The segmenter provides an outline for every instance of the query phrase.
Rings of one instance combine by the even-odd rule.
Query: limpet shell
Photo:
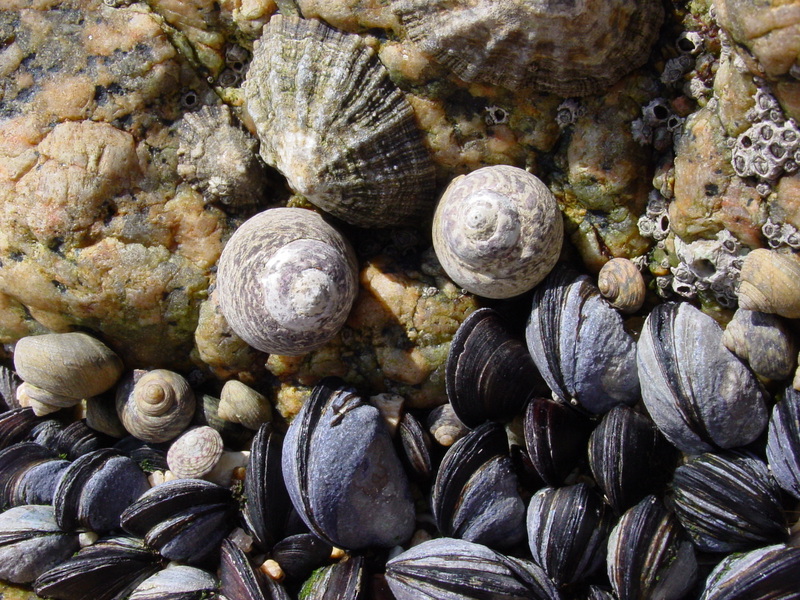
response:
[[[208,426],[200,426],[185,432],[172,443],[167,453],[167,461],[170,471],[179,478],[201,478],[208,474],[216,465],[223,453],[223,443],[221,435],[214,429]]]

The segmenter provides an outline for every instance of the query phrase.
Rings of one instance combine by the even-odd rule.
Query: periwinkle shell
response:
[[[403,94],[394,84],[374,51],[357,35],[343,34],[318,21],[275,14],[264,28],[262,37],[256,44],[244,87],[247,110],[256,127],[263,159],[283,173],[293,189],[324,210],[354,225],[365,227],[382,227],[412,224],[425,216],[431,207],[434,179],[433,163],[416,124],[412,107]]]
[[[294,507],[311,531],[335,546],[348,549],[358,549],[372,546],[389,547],[402,543],[412,535],[414,524],[414,507],[406,475],[379,411],[334,379],[326,379],[318,385],[291,424],[284,441],[282,461],[284,480]]]
[[[722,344],[722,330],[713,319],[688,303],[667,303],[656,306],[646,320],[638,344],[637,361],[643,401],[656,425],[672,444],[685,453],[696,454],[719,448],[727,449],[746,445],[758,437],[767,424],[766,393],[752,372]]]
[[[217,279],[217,290],[221,309],[230,327],[248,344],[264,352],[291,355],[304,354],[327,343],[343,326],[355,299],[358,288],[356,258],[347,240],[315,212],[298,208],[275,208],[260,213],[249,219],[231,236],[220,257]]]
[[[532,309],[526,329],[527,344],[532,357],[541,374],[554,394],[563,402],[575,402],[590,413],[601,414],[618,404],[633,404],[639,398],[639,379],[635,360],[636,344],[631,336],[625,331],[621,315],[610,306],[587,276],[578,276],[567,269],[552,273],[534,292]]]

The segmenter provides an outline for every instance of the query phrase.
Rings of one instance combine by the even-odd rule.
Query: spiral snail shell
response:
[[[749,310],[775,314],[792,319],[800,318],[800,261],[795,254],[785,254],[765,249],[755,249],[745,257],[742,267],[738,294],[740,307]]]
[[[117,411],[121,421],[127,431],[137,438],[145,442],[158,443],[173,439],[185,429],[193,417],[195,408],[195,397],[186,379],[177,373],[162,368],[149,371],[137,370],[123,380],[117,389],[116,400]]]
[[[244,223],[233,235],[223,251],[219,263],[217,285],[221,310],[232,330],[250,345],[264,352],[288,355],[300,355],[322,346],[334,336],[344,324],[357,293],[357,262],[349,243],[316,213],[301,208],[276,208],[259,213]]]
[[[551,271],[559,258],[563,236],[563,224],[556,200],[545,184],[535,176],[519,168],[501,165],[482,168],[453,180],[438,203],[433,222],[433,244],[437,257],[450,278],[469,292],[489,298],[508,298],[532,289]]]
[[[624,258],[614,258],[606,263],[601,269],[598,275],[598,287],[601,294],[608,300],[610,304],[624,313],[633,313],[639,310],[644,302],[646,291],[646,286],[641,273],[633,262]]]

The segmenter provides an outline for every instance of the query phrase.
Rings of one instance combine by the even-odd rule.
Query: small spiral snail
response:
[[[135,437],[145,442],[158,443],[173,439],[185,429],[194,415],[195,405],[195,397],[186,379],[177,373],[162,368],[149,371],[137,370],[123,380],[117,389],[116,400],[117,412],[126,430]]]
[[[469,292],[489,298],[508,298],[532,289],[550,272],[559,258],[563,235],[562,219],[555,198],[544,183],[533,175],[519,168],[508,166],[493,166],[482,168],[452,181],[437,205],[433,225],[433,244],[437,257],[450,278]]]
[[[738,292],[739,306],[744,309],[779,315],[791,319],[800,318],[800,260],[795,254],[785,254],[765,249],[755,249],[745,257],[741,272],[740,286]]]
[[[338,333],[348,316],[357,292],[357,262],[349,243],[316,213],[301,208],[276,208],[261,212],[244,223],[234,234],[224,249],[219,262],[217,284],[221,310],[232,330],[250,345],[264,352],[286,355],[300,355],[322,346]]]
[[[598,288],[603,297],[607,299],[611,305],[624,313],[633,313],[639,310],[644,303],[646,291],[646,286],[641,273],[633,262],[624,258],[614,258],[606,263],[601,269],[598,275]]]

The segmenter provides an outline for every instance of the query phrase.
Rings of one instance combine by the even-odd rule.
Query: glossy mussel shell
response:
[[[523,341],[515,337],[499,313],[488,307],[474,312],[462,323],[452,341],[446,365],[446,388],[448,397],[455,413],[466,426],[475,427],[487,420],[508,420],[522,410],[529,398],[541,388],[541,380]]]
[[[768,429],[767,456],[770,469],[781,488],[800,500],[800,393],[790,385],[785,390],[783,397],[774,405]]]
[[[739,600],[744,598],[793,600],[800,597],[800,548],[781,545],[774,545],[739,554],[733,554],[724,559],[711,573],[707,579],[701,600]]]

